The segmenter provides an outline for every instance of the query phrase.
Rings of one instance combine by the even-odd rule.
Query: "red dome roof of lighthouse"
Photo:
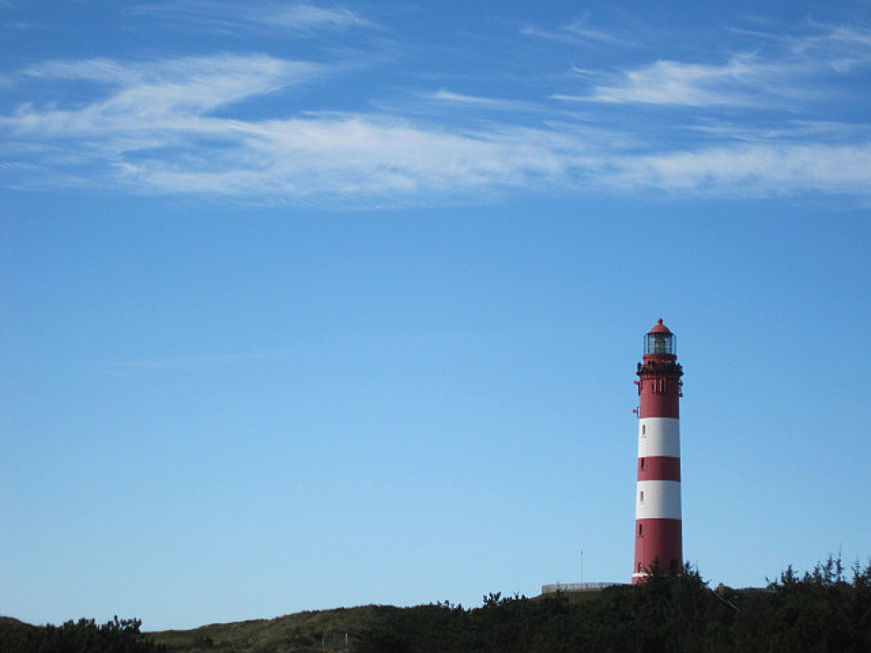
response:
[[[669,334],[673,333],[663,324],[662,317],[660,318],[650,331],[647,333],[650,334],[662,333]]]

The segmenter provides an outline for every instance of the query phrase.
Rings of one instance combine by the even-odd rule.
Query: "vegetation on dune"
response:
[[[148,653],[166,650],[151,639],[140,632],[141,621],[134,619],[119,619],[116,615],[112,621],[99,625],[92,619],[81,619],[76,622],[68,621],[60,626],[49,625],[42,627],[37,627],[9,618],[0,618],[0,651],[7,653]]]
[[[832,651],[855,653],[871,651],[871,566],[855,566],[848,575],[838,559],[831,559],[800,576],[790,567],[765,588],[735,590],[721,586],[713,591],[694,568],[687,566],[681,576],[671,577],[656,571],[639,586],[614,586],[595,593],[562,593],[533,598],[489,594],[481,607],[471,609],[445,602],[406,608],[371,606],[294,614],[274,619],[210,625],[188,631],[167,631],[141,635],[137,620],[117,620],[98,627],[91,619],[40,628],[0,617],[0,650],[7,652],[131,652],[164,650],[170,652],[265,652],[300,653],[347,650],[352,653],[552,653],[584,651],[646,652]]]
[[[871,651],[871,566],[854,568],[849,581],[839,560],[830,559],[799,578],[790,568],[764,589],[733,590],[723,587],[712,591],[694,568],[687,566],[681,576],[671,577],[656,571],[641,585],[604,588],[595,600],[577,600],[580,595],[558,594],[532,599],[489,595],[480,609],[468,610],[445,604],[400,610],[360,634],[355,652],[364,653],[574,652],[578,651],[649,652],[830,651],[860,653]]]
[[[208,651],[212,653],[225,653],[241,651],[248,653],[302,653],[312,651],[338,651],[346,649],[346,633],[349,646],[354,644],[356,635],[371,625],[387,618],[389,613],[400,611],[396,606],[368,606],[319,611],[307,611],[270,619],[253,620],[226,624],[213,624],[187,631],[165,631],[151,634],[170,651]]]

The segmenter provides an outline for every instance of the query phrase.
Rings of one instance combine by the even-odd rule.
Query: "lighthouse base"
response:
[[[678,519],[637,519],[636,524],[635,555],[635,564],[632,579],[633,585],[642,582],[652,569],[656,567],[664,573],[677,576],[682,570],[683,565],[682,556],[682,522]]]

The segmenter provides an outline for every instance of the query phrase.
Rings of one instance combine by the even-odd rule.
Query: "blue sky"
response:
[[[151,630],[367,603],[476,602],[489,591],[536,593],[542,583],[578,580],[583,549],[585,580],[626,580],[631,572],[635,469],[634,372],[644,333],[661,315],[676,333],[687,386],[682,410],[685,554],[713,583],[759,586],[790,563],[805,568],[831,553],[866,562],[871,551],[865,431],[871,180],[871,7],[868,2],[479,3],[91,2],[20,2],[0,1],[0,298],[0,435],[4,450],[0,483],[0,612],[39,624],[86,616],[138,615]]]

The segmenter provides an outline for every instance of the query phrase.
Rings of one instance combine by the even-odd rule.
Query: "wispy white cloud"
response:
[[[524,35],[537,37],[559,42],[576,44],[578,42],[577,38],[563,31],[542,28],[532,25],[526,25],[519,30],[520,34]]]
[[[21,106],[14,115],[0,118],[0,125],[9,129],[14,136],[27,137],[40,133],[46,136],[80,138],[95,135],[103,137],[124,134],[146,134],[150,129],[165,133],[182,128],[183,124],[219,107],[228,105],[301,82],[315,75],[322,68],[315,64],[282,60],[262,55],[243,56],[233,55],[221,55],[210,57],[192,57],[145,63],[121,63],[103,58],[71,62],[53,61],[30,67],[23,72],[27,77],[63,80],[85,80],[101,83],[108,89],[106,99],[73,109],[49,108],[41,111],[29,105]]]
[[[254,121],[215,116],[213,110],[299,82],[320,69],[310,64],[260,56],[242,57],[190,58],[145,64],[124,64],[108,60],[52,62],[29,68],[25,75],[35,78],[85,79],[102,83],[109,91],[103,100],[74,108],[21,106],[14,114],[0,117],[0,126],[10,137],[4,150],[28,154],[42,165],[63,168],[68,174],[74,165],[82,166],[93,183],[121,182],[151,191],[242,194],[269,193],[297,197],[325,193],[366,194],[447,191],[479,186],[520,184],[530,175],[548,174],[565,165],[547,146],[510,138],[504,133],[461,133],[436,127],[420,127],[399,119],[358,115],[292,117],[279,120]],[[67,148],[40,147],[62,143]]]
[[[776,79],[787,73],[782,67],[760,62],[750,55],[735,56],[723,65],[709,65],[665,60],[624,72],[617,82],[596,86],[590,95],[553,94],[553,99],[611,103],[642,103],[701,107],[717,105],[747,106],[763,104],[766,100],[760,99],[758,89],[763,86],[771,91]]]
[[[455,133],[435,128],[426,128],[398,120],[349,115],[344,117],[293,119],[246,125],[244,134],[236,146],[196,162],[188,160],[167,165],[167,161],[153,159],[139,164],[126,166],[124,174],[137,183],[171,192],[199,191],[212,193],[275,194],[291,197],[336,194],[350,197],[392,194],[415,194],[467,192],[476,188],[526,186],[533,177],[564,175],[571,158],[566,151],[559,155],[550,144],[535,143],[512,133]]]
[[[709,134],[725,140],[764,143],[777,142],[795,142],[819,140],[831,143],[855,142],[863,140],[871,140],[871,125],[829,121],[792,119],[778,122],[774,125],[746,125],[728,122],[709,120],[685,126],[689,130]]]
[[[281,3],[277,2],[240,2],[216,0],[183,0],[179,1],[145,4],[130,8],[130,13],[148,15],[199,29],[228,32],[241,30],[250,31],[275,31],[305,34],[324,31],[377,26],[372,22],[351,9],[336,6],[326,7],[304,2]]]
[[[769,21],[757,19],[753,29],[731,25],[726,28],[728,32],[748,36],[761,41],[777,44],[794,54],[805,54],[812,51],[816,55],[825,56],[848,48],[855,55],[865,59],[871,52],[871,29],[859,24],[834,24],[808,20],[803,34],[786,33],[776,28]]]
[[[742,134],[722,123],[696,124],[721,143],[698,146],[651,141],[626,129],[565,122],[539,122],[532,126],[491,119],[460,129],[450,122],[416,121],[389,114],[288,112],[280,118],[253,120],[232,106],[329,72],[322,66],[257,55],[223,55],[134,63],[103,59],[72,62],[49,62],[27,68],[21,80],[87,80],[99,86],[103,95],[88,103],[38,106],[24,105],[0,119],[6,142],[0,148],[0,172],[9,184],[37,186],[47,184],[118,187],[147,192],[346,203],[406,201],[434,196],[473,196],[511,188],[581,190],[658,188],[666,191],[712,194],[799,194],[808,190],[871,195],[871,138],[859,129],[859,138],[837,142],[832,132],[799,125],[765,134],[746,128]],[[489,99],[442,90],[430,98],[441,102],[487,106]],[[662,73],[691,87],[712,72],[681,70],[680,74]],[[686,102],[712,101],[682,89]],[[789,138],[803,129],[803,140]]]
[[[322,28],[343,28],[372,26],[372,23],[351,10],[343,8],[326,8],[300,3],[275,7],[265,13],[267,20],[283,27],[300,30],[306,30]]]
[[[563,31],[575,36],[585,41],[620,46],[632,45],[632,43],[624,38],[603,30],[589,27],[589,16],[577,19],[564,26]]]
[[[590,26],[589,15],[585,15],[555,29],[545,28],[533,25],[525,25],[520,30],[521,34],[569,44],[595,46],[617,46],[622,47],[635,45],[631,40],[621,35]]]
[[[695,107],[783,107],[794,102],[830,99],[832,90],[832,75],[850,74],[858,68],[871,66],[871,29],[858,25],[827,25],[809,23],[810,32],[799,35],[729,27],[727,31],[762,42],[765,46],[757,50],[748,48],[719,62],[682,61],[670,59],[661,59],[650,63],[638,64],[615,71],[580,69],[575,71],[597,80],[594,84],[588,79],[583,92],[555,92],[551,97],[558,100],[622,104],[644,104]]]
[[[616,172],[607,178],[607,183],[624,188],[654,187],[672,192],[689,191],[702,194],[751,196],[796,195],[818,192],[869,195],[867,190],[871,177],[871,141],[852,145],[809,144],[805,145],[770,145],[760,144],[713,148],[689,152],[673,152],[626,158],[615,161]]]
[[[794,52],[802,52],[820,47],[828,49],[834,46],[844,46],[864,50],[866,55],[871,51],[871,29],[856,25],[831,25],[815,23],[814,27],[821,31],[817,34],[789,38]]]
[[[436,92],[424,95],[425,99],[435,101],[441,105],[452,104],[468,108],[479,108],[491,111],[541,111],[541,107],[531,102],[494,97],[488,97],[456,93],[443,88]]]
[[[871,65],[871,30],[857,25],[839,25],[835,26],[823,25],[816,25],[817,29],[822,30],[818,34],[789,39],[792,50],[797,56],[812,57],[817,59],[821,65],[826,65],[837,73],[848,73],[855,69]]]
[[[500,100],[489,98],[460,94],[449,91],[445,89],[440,90],[428,96],[432,99],[471,104],[482,104],[491,105],[500,103]]]

